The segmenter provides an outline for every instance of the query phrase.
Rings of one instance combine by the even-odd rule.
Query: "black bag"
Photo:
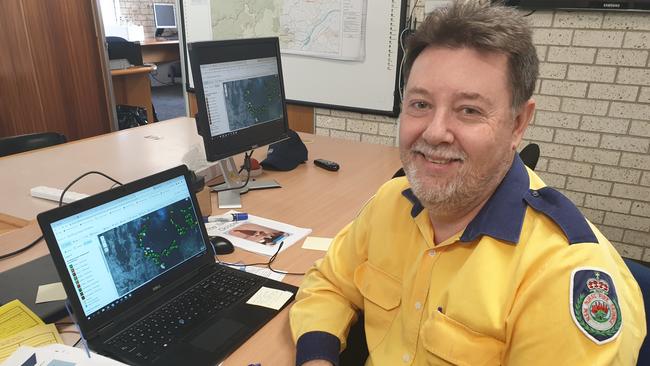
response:
[[[141,107],[136,106],[124,105],[117,105],[116,107],[118,124],[119,130],[135,127],[142,126],[148,124],[147,115],[146,109]]]

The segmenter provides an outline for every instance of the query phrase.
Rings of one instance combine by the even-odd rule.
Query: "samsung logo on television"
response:
[[[603,3],[602,6],[604,8],[621,8],[621,4],[619,3]]]

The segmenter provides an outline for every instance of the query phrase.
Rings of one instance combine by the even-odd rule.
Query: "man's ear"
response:
[[[513,137],[512,142],[511,149],[514,150],[518,147],[529,124],[533,116],[535,109],[536,105],[535,100],[531,98],[522,105],[516,113],[517,113],[514,119],[514,123],[513,127],[512,136]]]

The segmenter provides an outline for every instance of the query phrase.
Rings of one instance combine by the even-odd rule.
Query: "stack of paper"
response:
[[[87,354],[83,349],[76,348],[60,344],[55,344],[37,348],[26,346],[22,346],[8,359],[1,366],[21,366],[25,365],[44,366],[120,366],[125,364],[91,352]]]
[[[26,345],[38,347],[39,346],[58,343],[63,343],[54,324],[44,324],[42,320],[23,304],[18,300],[14,300],[0,307],[0,363],[9,357],[18,347]]]

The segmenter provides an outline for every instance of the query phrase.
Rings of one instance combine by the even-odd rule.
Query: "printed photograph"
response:
[[[234,236],[264,245],[274,245],[281,242],[291,234],[270,228],[261,225],[249,223],[244,223],[228,231],[228,234]]]

